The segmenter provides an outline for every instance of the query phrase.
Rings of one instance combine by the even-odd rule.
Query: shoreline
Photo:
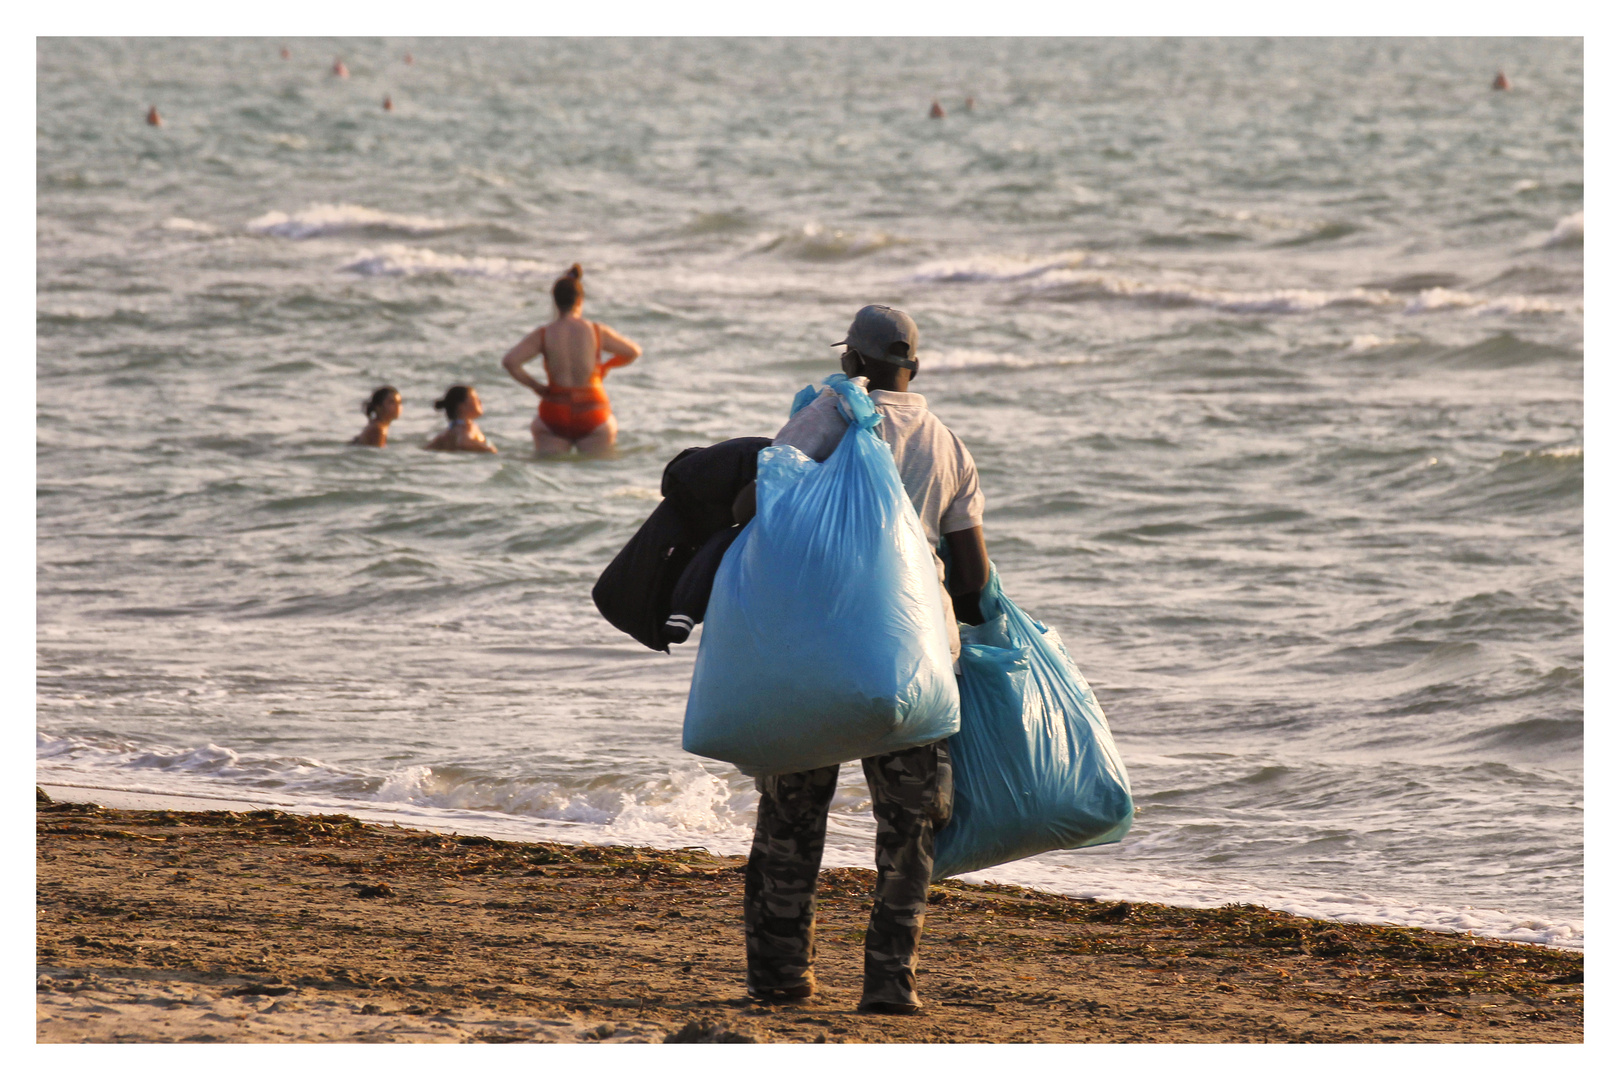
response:
[[[686,850],[690,845],[690,837],[637,838],[606,835],[600,826],[567,824],[557,829],[536,828],[532,819],[505,820],[507,815],[485,811],[320,798],[270,797],[252,800],[237,794],[188,794],[162,790],[113,787],[93,783],[36,779],[36,786],[58,801],[91,801],[110,809],[250,812],[269,808],[300,816],[338,814],[374,824],[398,826],[449,835],[478,835],[505,841],[555,843],[588,847],[634,846],[651,850]],[[1163,890],[1117,881],[1110,886],[1093,879],[1089,889],[1067,888],[1042,873],[995,867],[954,878],[956,884],[1000,884],[1077,899],[1091,899],[1203,910],[1235,905],[1256,906],[1286,914],[1348,926],[1392,926],[1443,933],[1466,933],[1488,940],[1528,944],[1584,954],[1584,936],[1571,942],[1540,929],[1559,924],[1498,909],[1480,912],[1467,906],[1456,910],[1384,908],[1373,912],[1338,910],[1316,898],[1288,898],[1263,889],[1237,889],[1235,895],[1163,896]],[[855,852],[830,846],[823,867],[870,867],[870,847]],[[720,843],[700,836],[696,845],[718,856],[746,855],[747,842]]]
[[[345,815],[296,816],[277,810],[115,810],[80,802],[37,806],[37,1029],[39,1042],[709,1041],[820,1042],[1582,1042],[1584,955],[1546,947],[1413,929],[1324,922],[1248,906],[1201,909],[1082,900],[1011,886],[945,882],[933,887],[918,976],[926,1010],[916,1017],[872,1017],[854,1012],[872,870],[824,869],[818,899],[818,995],[803,1004],[764,1006],[743,997],[740,859],[706,852],[505,841],[365,823]]]

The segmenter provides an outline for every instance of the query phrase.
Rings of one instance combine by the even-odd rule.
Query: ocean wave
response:
[[[578,785],[496,776],[457,766],[410,765],[382,774],[349,769],[315,759],[241,751],[209,742],[192,747],[143,746],[123,741],[98,741],[40,731],[36,735],[36,762],[43,778],[53,772],[77,782],[90,781],[117,790],[133,783],[183,788],[192,793],[251,799],[257,794],[275,793],[279,797],[362,799],[373,806],[404,805],[426,809],[491,812],[544,821],[611,827],[615,832],[651,837],[696,832],[714,835],[744,834],[749,787],[738,804],[728,783],[696,765],[653,779],[616,785],[587,782]]]
[[[452,222],[422,216],[393,214],[354,204],[314,204],[291,214],[280,211],[270,211],[246,223],[247,230],[255,233],[299,240],[322,236],[363,232],[420,236],[444,232],[456,227]]]
[[[1561,302],[1542,297],[1513,295],[1490,297],[1443,288],[1426,289],[1410,300],[1383,288],[1316,289],[1287,287],[1263,290],[1231,290],[1182,282],[1151,282],[1113,275],[1073,272],[1055,272],[1042,275],[1035,292],[1057,300],[1121,299],[1162,307],[1202,307],[1239,314],[1306,314],[1334,308],[1399,309],[1407,316],[1451,310],[1480,315],[1505,314],[1559,314],[1583,312],[1581,301]]]
[[[1578,301],[1565,303],[1538,296],[1511,295],[1496,297],[1486,297],[1442,287],[1423,290],[1405,306],[1405,314],[1424,314],[1444,310],[1467,309],[1477,314],[1549,314],[1580,313],[1584,305]]]
[[[1551,232],[1542,242],[1543,247],[1565,247],[1584,246],[1584,211],[1577,211],[1559,220]]]
[[[391,774],[376,794],[376,800],[442,809],[489,811],[542,820],[614,827],[614,831],[630,836],[679,832],[708,836],[738,831],[744,824],[742,805],[734,805],[734,793],[724,781],[697,766],[668,772],[663,777],[626,787],[592,785],[576,790],[553,781],[518,782],[419,765]]]
[[[1229,290],[1183,282],[1149,282],[1122,276],[1071,272],[1055,272],[1043,275],[1038,291],[1057,299],[1125,299],[1165,307],[1202,306],[1235,313],[1256,313],[1293,314],[1319,311],[1331,307],[1352,307],[1375,308],[1397,306],[1401,301],[1387,290],[1358,287],[1342,290],[1292,288],[1246,291]]]
[[[1251,904],[1308,918],[1365,925],[1403,926],[1574,949],[1584,949],[1584,920],[1548,919],[1511,911],[1463,904],[1455,907],[1404,904],[1392,897],[1356,892],[1332,893],[1282,890],[1228,881],[1206,881],[1192,875],[1171,875],[1150,870],[1135,870],[1093,858],[1075,867],[1086,854],[1064,853],[1058,857],[1041,856],[1001,867],[960,875],[966,882],[1019,885],[1066,895],[1109,901],[1127,900],[1196,908],[1213,908],[1228,904]],[[1088,885],[1077,889],[1072,876],[1077,868],[1083,869]],[[838,853],[829,852],[828,864],[836,863]]]
[[[214,225],[181,217],[171,217],[164,220],[161,224],[162,228],[169,231],[190,233],[206,235],[217,234],[220,230]]]
[[[1092,363],[1094,359],[1088,356],[1023,355],[977,350],[951,350],[935,354],[923,353],[919,355],[919,366],[931,372],[1009,369],[1022,369],[1063,366]]]
[[[800,228],[784,233],[766,236],[755,249],[755,253],[774,253],[788,257],[812,261],[833,261],[860,257],[904,243],[904,239],[882,231],[846,230],[826,227],[815,223],[808,223]]]
[[[990,255],[932,262],[918,267],[906,280],[914,282],[1005,282],[1029,280],[1060,270],[1071,270],[1086,266],[1106,265],[1107,258],[1080,251],[1038,259],[1023,257]]]
[[[523,280],[546,276],[555,271],[535,261],[494,256],[466,256],[438,253],[430,249],[394,244],[375,250],[363,250],[339,269],[365,276],[406,277],[429,275],[447,275],[508,280]]]

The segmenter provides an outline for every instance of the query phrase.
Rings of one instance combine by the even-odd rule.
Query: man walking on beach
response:
[[[844,340],[843,371],[852,378],[863,376],[882,420],[876,432],[892,447],[898,472],[934,550],[943,536],[952,559],[949,580],[936,553],[954,661],[960,649],[955,621],[979,624],[978,592],[988,581],[988,561],[981,528],[984,503],[973,458],[964,445],[928,410],[925,397],[906,390],[917,369],[917,326],[904,311],[872,304],[859,311]],[[862,760],[877,822],[876,863],[879,878],[865,944],[865,973],[859,1011],[903,1015],[918,1012],[916,961],[933,865],[934,834],[949,821],[952,799],[951,763],[945,740]],[[815,886],[824,848],[827,817],[840,766],[758,778],[760,804],[745,880],[744,914],[748,995],[766,1001],[800,1000],[813,995]],[[795,446],[816,461],[826,460],[841,441],[847,425],[836,405],[836,394],[827,389],[780,430],[773,444]],[[754,515],[754,490],[751,484],[738,498],[737,520],[744,523]]]

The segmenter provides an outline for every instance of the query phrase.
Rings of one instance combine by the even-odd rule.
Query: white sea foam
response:
[[[1556,314],[1581,311],[1583,306],[1579,301],[1563,302],[1539,296],[1510,295],[1491,297],[1443,288],[1432,288],[1421,292],[1406,304],[1405,313],[1411,315],[1424,314],[1448,310],[1467,310],[1475,314]]]
[[[1294,314],[1318,311],[1330,307],[1389,307],[1399,302],[1388,290],[1355,287],[1341,290],[1293,288],[1245,291],[1224,289],[1181,281],[1144,281],[1123,276],[1069,271],[1044,273],[1039,283],[1039,290],[1127,299],[1163,306],[1203,306],[1236,313],[1257,313]]]
[[[919,353],[920,366],[931,372],[1007,369],[1023,369],[1093,363],[1093,358],[1085,355],[1071,356],[1060,356],[1007,353],[982,350],[963,349],[942,351],[938,353]]]
[[[1576,949],[1584,948],[1584,920],[1548,921],[1525,913],[1463,905],[1448,907],[1440,905],[1415,906],[1373,894],[1314,894],[1164,874],[1125,866],[1097,848],[1095,853],[1063,853],[1037,857],[961,876],[966,881],[1020,885],[1063,894],[1111,901],[1122,900],[1206,908],[1232,904],[1252,904],[1305,917],[1357,924],[1406,926]]]
[[[1080,251],[1041,258],[987,255],[930,262],[918,267],[907,279],[914,282],[1005,282],[1030,280],[1060,270],[1070,270],[1085,266],[1106,265],[1106,258]]]
[[[1580,246],[1584,245],[1584,211],[1577,211],[1559,220],[1552,231],[1543,242],[1544,247]]]
[[[807,260],[837,260],[862,256],[906,242],[902,238],[879,230],[848,230],[828,227],[812,222],[785,233],[764,235],[759,238],[758,252],[769,252]]]
[[[429,217],[389,213],[353,204],[315,204],[291,214],[281,211],[270,211],[246,223],[249,232],[300,240],[321,236],[348,233],[370,229],[395,232],[411,235],[426,235],[444,231],[453,227],[451,222]]]
[[[215,234],[220,230],[214,225],[181,217],[169,217],[160,224],[163,229],[171,231],[204,234]]]
[[[548,275],[548,268],[537,262],[496,256],[467,256],[439,253],[430,249],[394,244],[374,250],[363,250],[342,266],[342,270],[368,276],[405,277],[438,274],[506,280],[524,280]]]

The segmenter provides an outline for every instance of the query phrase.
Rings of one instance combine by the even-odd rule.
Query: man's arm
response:
[[[740,525],[746,525],[756,514],[756,481],[751,481],[739,491],[732,505],[732,511],[733,519]]]
[[[981,527],[976,527],[944,534],[951,562],[947,591],[951,594],[957,620],[968,625],[980,625],[984,620],[980,607],[980,592],[989,580],[989,561]]]

